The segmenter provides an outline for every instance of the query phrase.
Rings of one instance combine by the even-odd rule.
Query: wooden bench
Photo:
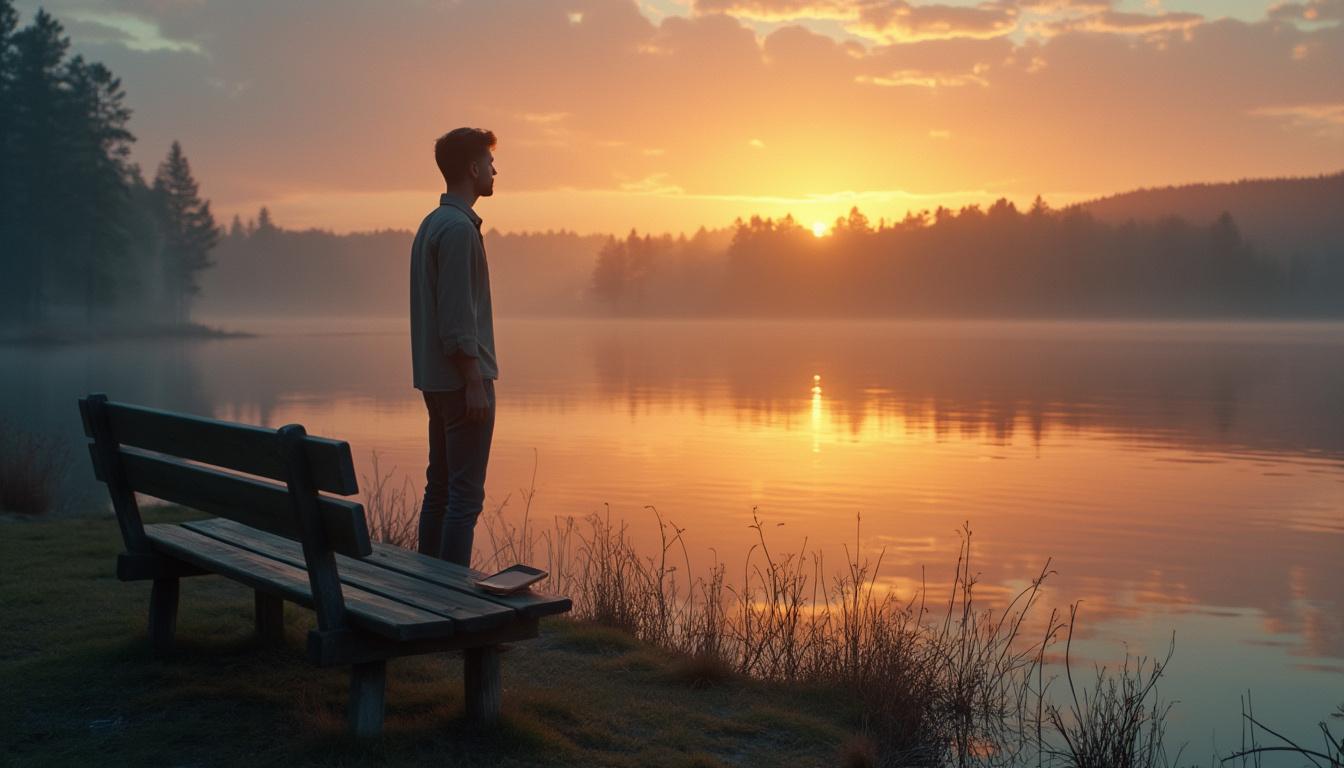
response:
[[[493,596],[474,586],[476,571],[370,540],[362,505],[329,495],[350,496],[358,491],[348,443],[307,435],[302,425],[271,430],[108,401],[102,394],[78,401],[97,479],[107,484],[127,551],[118,557],[117,574],[122,581],[152,580],[148,632],[154,652],[163,657],[172,650],[181,577],[218,573],[254,589],[256,632],[264,641],[277,642],[283,637],[283,611],[286,600],[315,610],[318,625],[307,638],[307,655],[318,666],[351,665],[349,725],[356,736],[378,735],[382,728],[386,661],[392,657],[462,650],[468,715],[487,721],[497,717],[500,706],[500,644],[538,636],[538,618],[571,610],[569,598],[530,592],[508,597]],[[198,522],[143,525],[136,499],[137,492],[219,516]]]

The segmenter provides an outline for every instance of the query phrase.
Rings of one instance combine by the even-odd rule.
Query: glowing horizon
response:
[[[830,223],[856,206],[872,220],[901,218],[908,211],[1010,200],[1023,207],[1038,194],[1056,206],[1144,187],[1329,173],[1344,169],[1344,92],[1335,73],[1344,70],[1344,12],[1326,0],[1165,0],[1004,0],[996,3],[815,0],[593,0],[330,7],[306,3],[127,3],[112,11],[92,0],[58,0],[43,5],[66,25],[76,52],[106,64],[124,81],[134,113],[135,159],[150,174],[174,138],[180,140],[221,224],[267,206],[280,226],[348,231],[414,228],[442,188],[429,151],[434,137],[457,124],[489,127],[499,135],[497,196],[478,204],[487,226],[505,231],[688,232],[755,215]],[[19,2],[21,25],[30,21],[37,3]]]

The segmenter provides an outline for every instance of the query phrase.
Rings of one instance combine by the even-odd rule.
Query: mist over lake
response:
[[[516,519],[535,470],[534,521],[601,513],[625,520],[643,549],[657,551],[657,523],[647,504],[683,529],[693,570],[724,561],[737,573],[757,535],[749,526],[755,509],[774,549],[823,553],[826,570],[842,567],[848,549],[881,561],[880,582],[903,596],[950,579],[962,522],[970,522],[982,593],[992,601],[1016,590],[1052,558],[1046,600],[1057,608],[1082,600],[1077,658],[1112,663],[1130,652],[1161,656],[1175,632],[1176,650],[1162,694],[1179,700],[1171,735],[1198,748],[1216,733],[1225,747],[1245,689],[1282,723],[1307,724],[1335,704],[1344,676],[1341,546],[1344,542],[1344,323],[694,321],[509,319],[500,322],[499,412],[485,507]],[[215,320],[259,335],[252,338],[0,348],[0,395],[29,406],[6,414],[12,424],[65,441],[70,451],[67,513],[106,502],[87,465],[75,398],[97,388],[118,400],[272,426],[293,422],[350,442],[366,491],[374,452],[396,483],[423,484],[423,403],[409,382],[409,353],[402,319]]]

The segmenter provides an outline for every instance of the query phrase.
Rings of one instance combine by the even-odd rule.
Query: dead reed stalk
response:
[[[41,437],[15,427],[11,424],[0,422],[0,512],[32,516],[43,515],[54,510],[57,500],[58,484],[68,465],[68,453],[52,439]]]

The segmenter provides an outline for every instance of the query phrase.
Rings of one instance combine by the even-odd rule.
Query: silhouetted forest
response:
[[[199,273],[210,265],[209,254],[218,235],[208,203],[201,200],[186,157],[176,141],[150,183],[129,159],[133,137],[121,81],[103,65],[69,53],[70,42],[58,20],[42,10],[22,29],[11,0],[0,0],[0,244],[0,322],[35,325],[74,321],[88,323],[110,318],[159,324],[180,324],[187,320]]]
[[[903,221],[871,223],[857,208],[834,222],[829,235],[820,238],[792,218],[739,220],[725,254],[716,259],[693,240],[631,236],[609,242],[599,254],[593,276],[593,296],[620,314],[691,314],[849,316],[1240,316],[1339,314],[1344,308],[1344,262],[1338,249],[1315,261],[1276,258],[1246,242],[1232,216],[1224,212],[1208,223],[1174,217],[1110,224],[1077,207],[1054,212],[1039,198],[1025,214],[1005,199],[983,210],[977,206],[908,214]]]
[[[1004,199],[984,210],[978,206],[911,213],[901,220],[872,222],[857,210],[834,222],[821,239],[792,218],[739,220],[733,227],[681,236],[630,233],[617,237],[559,232],[508,234],[490,230],[485,236],[498,312],[503,315],[731,316],[1212,317],[1308,317],[1344,315],[1344,233],[1332,234],[1333,219],[1319,202],[1314,216],[1298,217],[1302,230],[1316,233],[1306,249],[1289,251],[1245,237],[1235,217],[1223,211],[1206,220],[1171,216],[1138,217],[1111,223],[1091,213],[1091,203],[1054,211],[1040,198],[1025,213]],[[346,235],[279,229],[264,209],[253,222],[234,221],[216,252],[217,267],[205,275],[201,309],[212,314],[332,314],[401,315],[405,306],[405,262],[413,233],[401,230]],[[1344,194],[1335,191],[1337,209],[1344,209]]]

